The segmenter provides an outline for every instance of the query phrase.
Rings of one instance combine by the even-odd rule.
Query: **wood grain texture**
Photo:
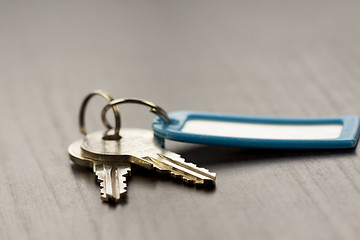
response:
[[[287,239],[360,239],[360,159],[358,150],[344,151],[256,151],[232,148],[213,147],[167,142],[168,148],[181,154],[190,161],[217,173],[217,188],[212,191],[196,189],[136,168],[129,182],[127,202],[116,206],[105,204],[100,201],[99,188],[91,171],[73,165],[67,155],[67,145],[81,137],[77,123],[77,116],[81,100],[87,92],[99,88],[109,91],[114,97],[141,97],[159,104],[168,111],[187,109],[233,113],[284,116],[319,116],[360,114],[359,96],[360,84],[360,1],[160,1],[10,1],[0,0],[0,97],[1,109],[0,132],[0,239]],[[122,106],[123,126],[149,128],[153,117],[142,106]],[[91,129],[101,129],[99,110],[104,103],[99,99],[89,107],[87,121]]]

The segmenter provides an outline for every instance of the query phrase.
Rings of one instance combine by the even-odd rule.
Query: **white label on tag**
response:
[[[216,121],[212,120],[199,120],[193,119],[187,121],[182,129],[182,132],[196,134],[215,136],[260,139],[274,139],[297,140],[331,139],[334,139],[340,137],[343,125],[339,124],[281,124],[249,123],[243,122]]]

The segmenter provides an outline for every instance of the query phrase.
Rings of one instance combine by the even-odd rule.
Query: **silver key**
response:
[[[186,162],[181,156],[164,148],[163,147],[163,140],[155,137],[152,131],[143,129],[122,129],[121,134],[121,140],[104,140],[103,138],[104,132],[97,132],[87,135],[82,142],[81,147],[81,154],[86,157],[95,161],[102,162],[102,161],[122,163],[131,163],[150,169],[155,169],[160,172],[168,173],[172,176],[183,179],[185,182],[192,183],[199,185],[206,184],[215,184],[216,178],[216,174],[208,171],[207,169],[198,167],[194,164]]]
[[[94,171],[100,184],[100,189],[101,197],[104,201],[108,201],[109,198],[115,201],[119,201],[125,194],[127,189],[126,178],[129,174],[130,170],[130,164],[113,165],[98,163],[94,162]]]
[[[118,163],[115,161],[108,162],[104,161],[99,162],[87,157],[81,153],[81,148],[82,140],[79,140],[70,145],[68,149],[70,159],[79,165],[87,167],[92,167],[95,174],[96,174],[98,182],[100,182],[100,191],[102,200],[107,201],[110,199],[117,202],[121,200],[125,194],[127,190],[127,186],[126,177],[130,175],[131,168],[129,163]]]

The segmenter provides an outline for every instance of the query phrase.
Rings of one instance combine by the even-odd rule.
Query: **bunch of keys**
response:
[[[166,173],[190,183],[198,185],[214,185],[216,180],[216,174],[187,162],[179,155],[164,148],[164,139],[176,141],[202,144],[228,146],[246,148],[275,149],[336,149],[353,148],[357,145],[360,129],[360,116],[354,116],[307,118],[292,118],[248,116],[231,114],[185,111],[178,111],[167,114],[162,108],[150,102],[138,99],[114,99],[102,91],[94,91],[85,98],[80,109],[80,128],[85,137],[70,145],[68,151],[71,159],[78,165],[92,167],[100,183],[101,198],[105,201],[111,200],[119,201],[127,191],[126,178],[130,173],[132,164]],[[139,103],[150,107],[152,112],[158,115],[154,120],[152,125],[153,131],[140,129],[120,129],[120,116],[118,105],[123,103]],[[91,97],[99,94],[109,102],[103,109],[101,115],[104,124],[109,130],[87,134],[84,122],[84,117],[86,106]],[[106,112],[112,108],[115,116],[115,127],[113,130],[106,118]]]
[[[164,148],[164,139],[157,137],[151,130],[139,129],[120,129],[120,116],[118,107],[115,105],[120,104],[118,99],[116,104],[112,104],[113,98],[105,92],[99,91],[94,91],[85,98],[82,104],[80,112],[80,124],[81,132],[85,135],[83,139],[76,141],[69,146],[68,151],[71,160],[80,166],[91,167],[97,178],[100,183],[101,200],[119,202],[127,191],[127,178],[130,174],[132,164],[163,173],[169,174],[188,183],[198,185],[215,185],[216,174],[208,171],[207,169],[198,167],[194,164],[186,162],[181,156]],[[108,100],[110,108],[114,110],[116,126],[114,130],[100,131],[88,134],[85,127],[84,120],[85,109],[90,98],[98,94]],[[169,119],[166,113],[163,109],[156,105],[147,101],[134,99],[123,99],[120,103],[130,102],[143,104],[151,107],[151,111],[159,115],[164,123],[169,123]],[[105,125],[110,129],[111,127],[105,117],[107,107],[103,112],[103,120]]]

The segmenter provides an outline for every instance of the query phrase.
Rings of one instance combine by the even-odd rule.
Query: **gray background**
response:
[[[187,159],[217,173],[217,185],[215,190],[197,189],[136,168],[129,182],[127,202],[115,206],[102,203],[99,194],[99,187],[91,170],[77,167],[67,158],[67,146],[80,137],[77,118],[81,100],[89,91],[100,88],[110,92],[115,97],[137,97],[153,101],[169,111],[182,110],[196,110],[231,113],[282,116],[319,116],[360,114],[359,96],[360,84],[360,1],[354,1],[137,1],[8,1],[0,0],[0,104],[1,108],[0,131],[0,239],[268,239],[360,239],[360,162],[358,151],[258,151],[167,142],[168,148],[181,154]],[[121,109],[125,127],[149,128],[153,117],[143,106],[123,105]],[[105,102],[99,98],[90,105],[87,114],[87,122],[91,130],[103,129],[98,113]]]

